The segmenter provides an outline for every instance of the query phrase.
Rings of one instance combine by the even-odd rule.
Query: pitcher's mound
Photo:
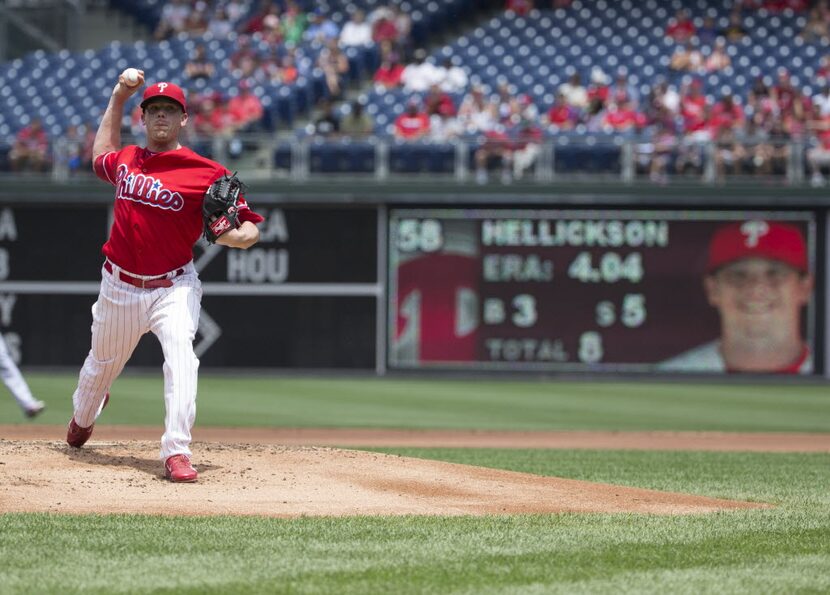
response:
[[[198,484],[173,484],[163,479],[157,442],[91,442],[78,451],[60,442],[33,441],[17,442],[0,440],[0,512],[129,513],[185,515],[262,515],[284,517],[335,515],[438,515],[585,512],[624,512],[670,514],[684,514],[759,507],[766,505],[587,482],[367,452],[327,448],[256,445],[194,444],[194,464],[200,472]]]

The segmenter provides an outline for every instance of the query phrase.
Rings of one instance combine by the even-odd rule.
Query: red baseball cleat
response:
[[[71,446],[75,448],[79,448],[83,446],[92,435],[94,424],[86,428],[83,428],[78,425],[73,417],[69,424],[66,438],[66,442]]]
[[[74,415],[69,424],[67,434],[66,441],[71,447],[80,448],[85,444],[91,436],[94,427],[94,423],[85,429],[81,427],[75,422]],[[106,407],[109,401],[109,392],[107,392],[103,404],[102,409]]]
[[[196,482],[198,475],[197,471],[191,466],[190,459],[185,455],[174,455],[168,458],[165,463],[165,477],[173,482]]]

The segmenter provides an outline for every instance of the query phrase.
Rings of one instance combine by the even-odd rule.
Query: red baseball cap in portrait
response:
[[[187,112],[185,96],[184,92],[180,87],[173,83],[165,82],[160,82],[148,86],[143,95],[142,101],[140,105],[143,110],[149,100],[158,97],[166,97],[175,101],[182,106],[183,111]]]
[[[706,272],[710,273],[723,266],[745,258],[763,258],[782,262],[801,272],[808,272],[808,260],[806,244],[802,232],[795,226],[791,224],[761,220],[749,220],[728,225],[717,230],[710,243]]]

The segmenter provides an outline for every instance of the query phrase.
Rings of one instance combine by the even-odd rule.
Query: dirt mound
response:
[[[59,441],[0,441],[0,512],[131,513],[190,515],[264,515],[278,517],[364,515],[437,515],[584,512],[612,512],[668,514],[686,514],[759,507],[764,505],[564,479],[374,453],[319,447],[294,447],[269,445],[194,443],[194,463],[200,473],[199,483],[179,485],[163,480],[157,441],[107,442],[93,440],[82,449],[76,450]]]

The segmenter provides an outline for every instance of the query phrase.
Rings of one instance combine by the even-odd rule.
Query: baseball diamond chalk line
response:
[[[766,504],[737,501],[604,484],[361,451],[314,446],[279,446],[272,444],[242,444],[196,443],[194,461],[201,475],[197,484],[176,485],[163,480],[157,441],[124,441],[122,436],[114,441],[98,435],[79,451],[58,440],[0,441],[0,512],[125,513],[176,515],[258,515],[280,517],[370,515],[465,515],[574,512],[607,513],[694,514],[728,510],[768,508]]]

